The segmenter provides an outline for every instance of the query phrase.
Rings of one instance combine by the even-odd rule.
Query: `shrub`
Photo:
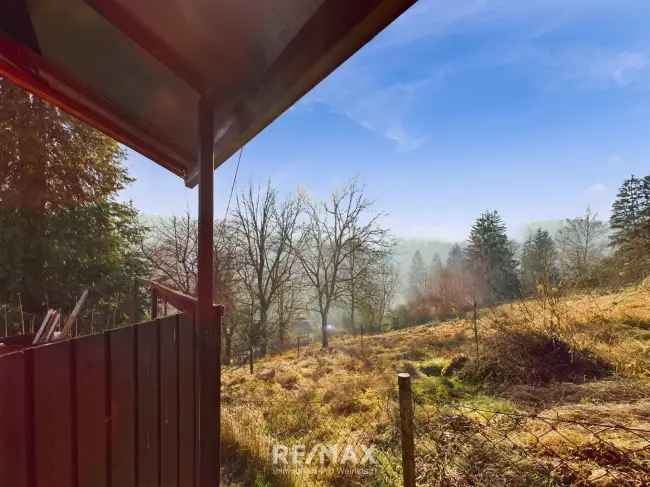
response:
[[[287,390],[291,390],[296,388],[299,380],[299,376],[295,372],[289,371],[284,371],[276,375],[275,379],[283,388]]]
[[[582,382],[603,377],[612,372],[612,366],[586,350],[578,349],[570,345],[559,337],[531,329],[511,329],[507,331],[499,331],[485,340],[482,355],[477,361],[475,357],[462,370],[461,377],[475,382],[499,385],[518,384],[541,385],[553,382]]]
[[[440,358],[435,358],[425,362],[420,365],[419,370],[427,376],[440,376],[444,368],[446,368],[450,361]]]

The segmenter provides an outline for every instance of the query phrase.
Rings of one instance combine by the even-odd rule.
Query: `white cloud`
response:
[[[424,38],[443,35],[486,25],[495,25],[501,28],[507,23],[521,27],[526,36],[532,39],[540,37],[552,32],[568,21],[578,19],[593,12],[608,12],[623,8],[636,0],[620,0],[616,3],[609,0],[539,0],[534,2],[518,0],[420,0],[384,32],[380,34],[374,43],[374,47],[381,48],[407,44]]]
[[[647,53],[643,52],[635,52],[625,51],[616,54],[606,61],[603,67],[604,75],[609,77],[617,83],[623,85],[627,84],[639,74],[647,70],[650,65]]]
[[[610,86],[625,87],[637,83],[645,85],[650,78],[650,56],[649,51],[641,49],[635,50],[621,50],[576,48],[574,49],[567,49],[561,52],[549,53],[547,58],[548,64],[556,68],[562,72],[566,80],[597,83],[606,87]]]
[[[450,29],[484,14],[490,9],[490,5],[496,3],[485,0],[456,0],[451,2],[446,0],[421,0],[412,7],[388,29],[382,33],[372,45],[377,48],[383,48],[406,44],[417,40],[435,35],[441,35],[447,33]]]
[[[389,140],[394,142],[397,146],[398,150],[405,152],[415,150],[422,146],[428,139],[427,135],[419,137],[407,132],[404,128],[401,123],[398,122],[389,126],[384,132],[384,136]]]
[[[568,82],[582,88],[619,88],[650,86],[650,49],[608,49],[568,43],[558,47],[557,43],[546,44],[539,39],[568,22],[580,22],[583,16],[620,11],[624,6],[616,6],[606,0],[543,0],[531,3],[515,0],[420,0],[373,42],[322,83],[302,101],[300,105],[323,104],[367,130],[374,132],[388,141],[399,151],[411,151],[422,147],[431,138],[426,127],[418,126],[414,117],[419,100],[438,96],[452,76],[462,77],[481,68],[514,67],[526,74],[531,84],[543,90],[563,88]],[[508,35],[500,42],[488,43],[458,57],[433,60],[430,66],[406,66],[400,60],[408,56],[409,43],[429,37],[477,32],[486,24],[497,26],[515,36]],[[631,0],[620,0],[626,4]]]
[[[419,149],[428,139],[428,135],[415,129],[411,121],[412,110],[420,97],[429,95],[431,89],[440,84],[445,76],[444,70],[439,70],[429,77],[421,78],[409,81],[386,84],[381,72],[377,73],[373,72],[361,63],[353,63],[336,72],[311,93],[307,97],[305,103],[310,104],[318,103],[326,105],[334,112],[344,116],[365,129],[377,134],[393,144],[396,150],[403,152]]]

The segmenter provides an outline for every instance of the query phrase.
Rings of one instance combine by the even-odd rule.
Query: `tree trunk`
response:
[[[321,326],[322,330],[322,348],[325,349],[329,348],[328,334],[327,325],[327,312],[321,314],[322,322]]]
[[[264,309],[260,309],[260,318],[258,328],[258,339],[261,339],[260,348],[260,356],[265,357],[268,351],[268,344],[267,321],[267,311]]]

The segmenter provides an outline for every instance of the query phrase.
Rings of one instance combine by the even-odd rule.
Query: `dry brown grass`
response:
[[[572,347],[587,351],[611,366],[612,374],[606,379],[557,383],[552,380],[543,385],[503,384],[497,389],[439,377],[439,372],[455,355],[475,356],[471,321],[462,319],[435,325],[424,325],[364,338],[362,347],[357,336],[332,339],[332,351],[322,351],[317,344],[301,348],[300,358],[293,350],[265,359],[258,364],[259,373],[251,377],[245,369],[229,370],[224,374],[223,391],[226,400],[235,405],[252,400],[245,415],[233,405],[224,411],[226,451],[243,451],[255,469],[271,474],[269,444],[279,440],[287,444],[343,443],[347,442],[373,444],[382,452],[378,472],[369,477],[355,478],[331,469],[315,478],[298,471],[261,485],[399,485],[400,473],[399,438],[396,426],[396,371],[408,370],[416,377],[414,388],[417,400],[425,407],[432,401],[452,399],[487,409],[510,410],[571,417],[586,421],[613,420],[632,427],[649,428],[650,381],[650,286],[625,289],[615,293],[562,296],[519,302],[480,312],[479,333],[482,347],[504,330],[532,330],[537,333],[557,336]],[[434,455],[423,438],[418,447],[418,471],[427,474],[418,485],[442,485],[438,475],[441,457]],[[490,468],[486,465],[482,472],[458,472],[459,485],[504,485],[496,458]],[[590,436],[576,427],[561,431],[588,450]],[[536,472],[532,470],[508,479],[508,485],[535,485]],[[469,458],[491,459],[509,452],[484,451],[476,444]],[[544,441],[559,449],[557,435],[548,435]]]

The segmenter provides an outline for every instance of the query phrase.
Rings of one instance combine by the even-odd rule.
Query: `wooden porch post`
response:
[[[216,315],[213,303],[213,257],[214,248],[213,244],[214,212],[213,202],[214,180],[214,101],[209,97],[204,96],[199,103],[199,127],[200,143],[199,158],[198,257],[198,304],[196,324],[199,377],[198,393],[199,407],[198,436],[199,434],[198,469],[198,487],[219,487],[220,477],[219,441],[220,435],[219,417],[220,407],[220,391],[217,386],[220,381],[220,351],[217,345],[219,334],[216,324]]]

